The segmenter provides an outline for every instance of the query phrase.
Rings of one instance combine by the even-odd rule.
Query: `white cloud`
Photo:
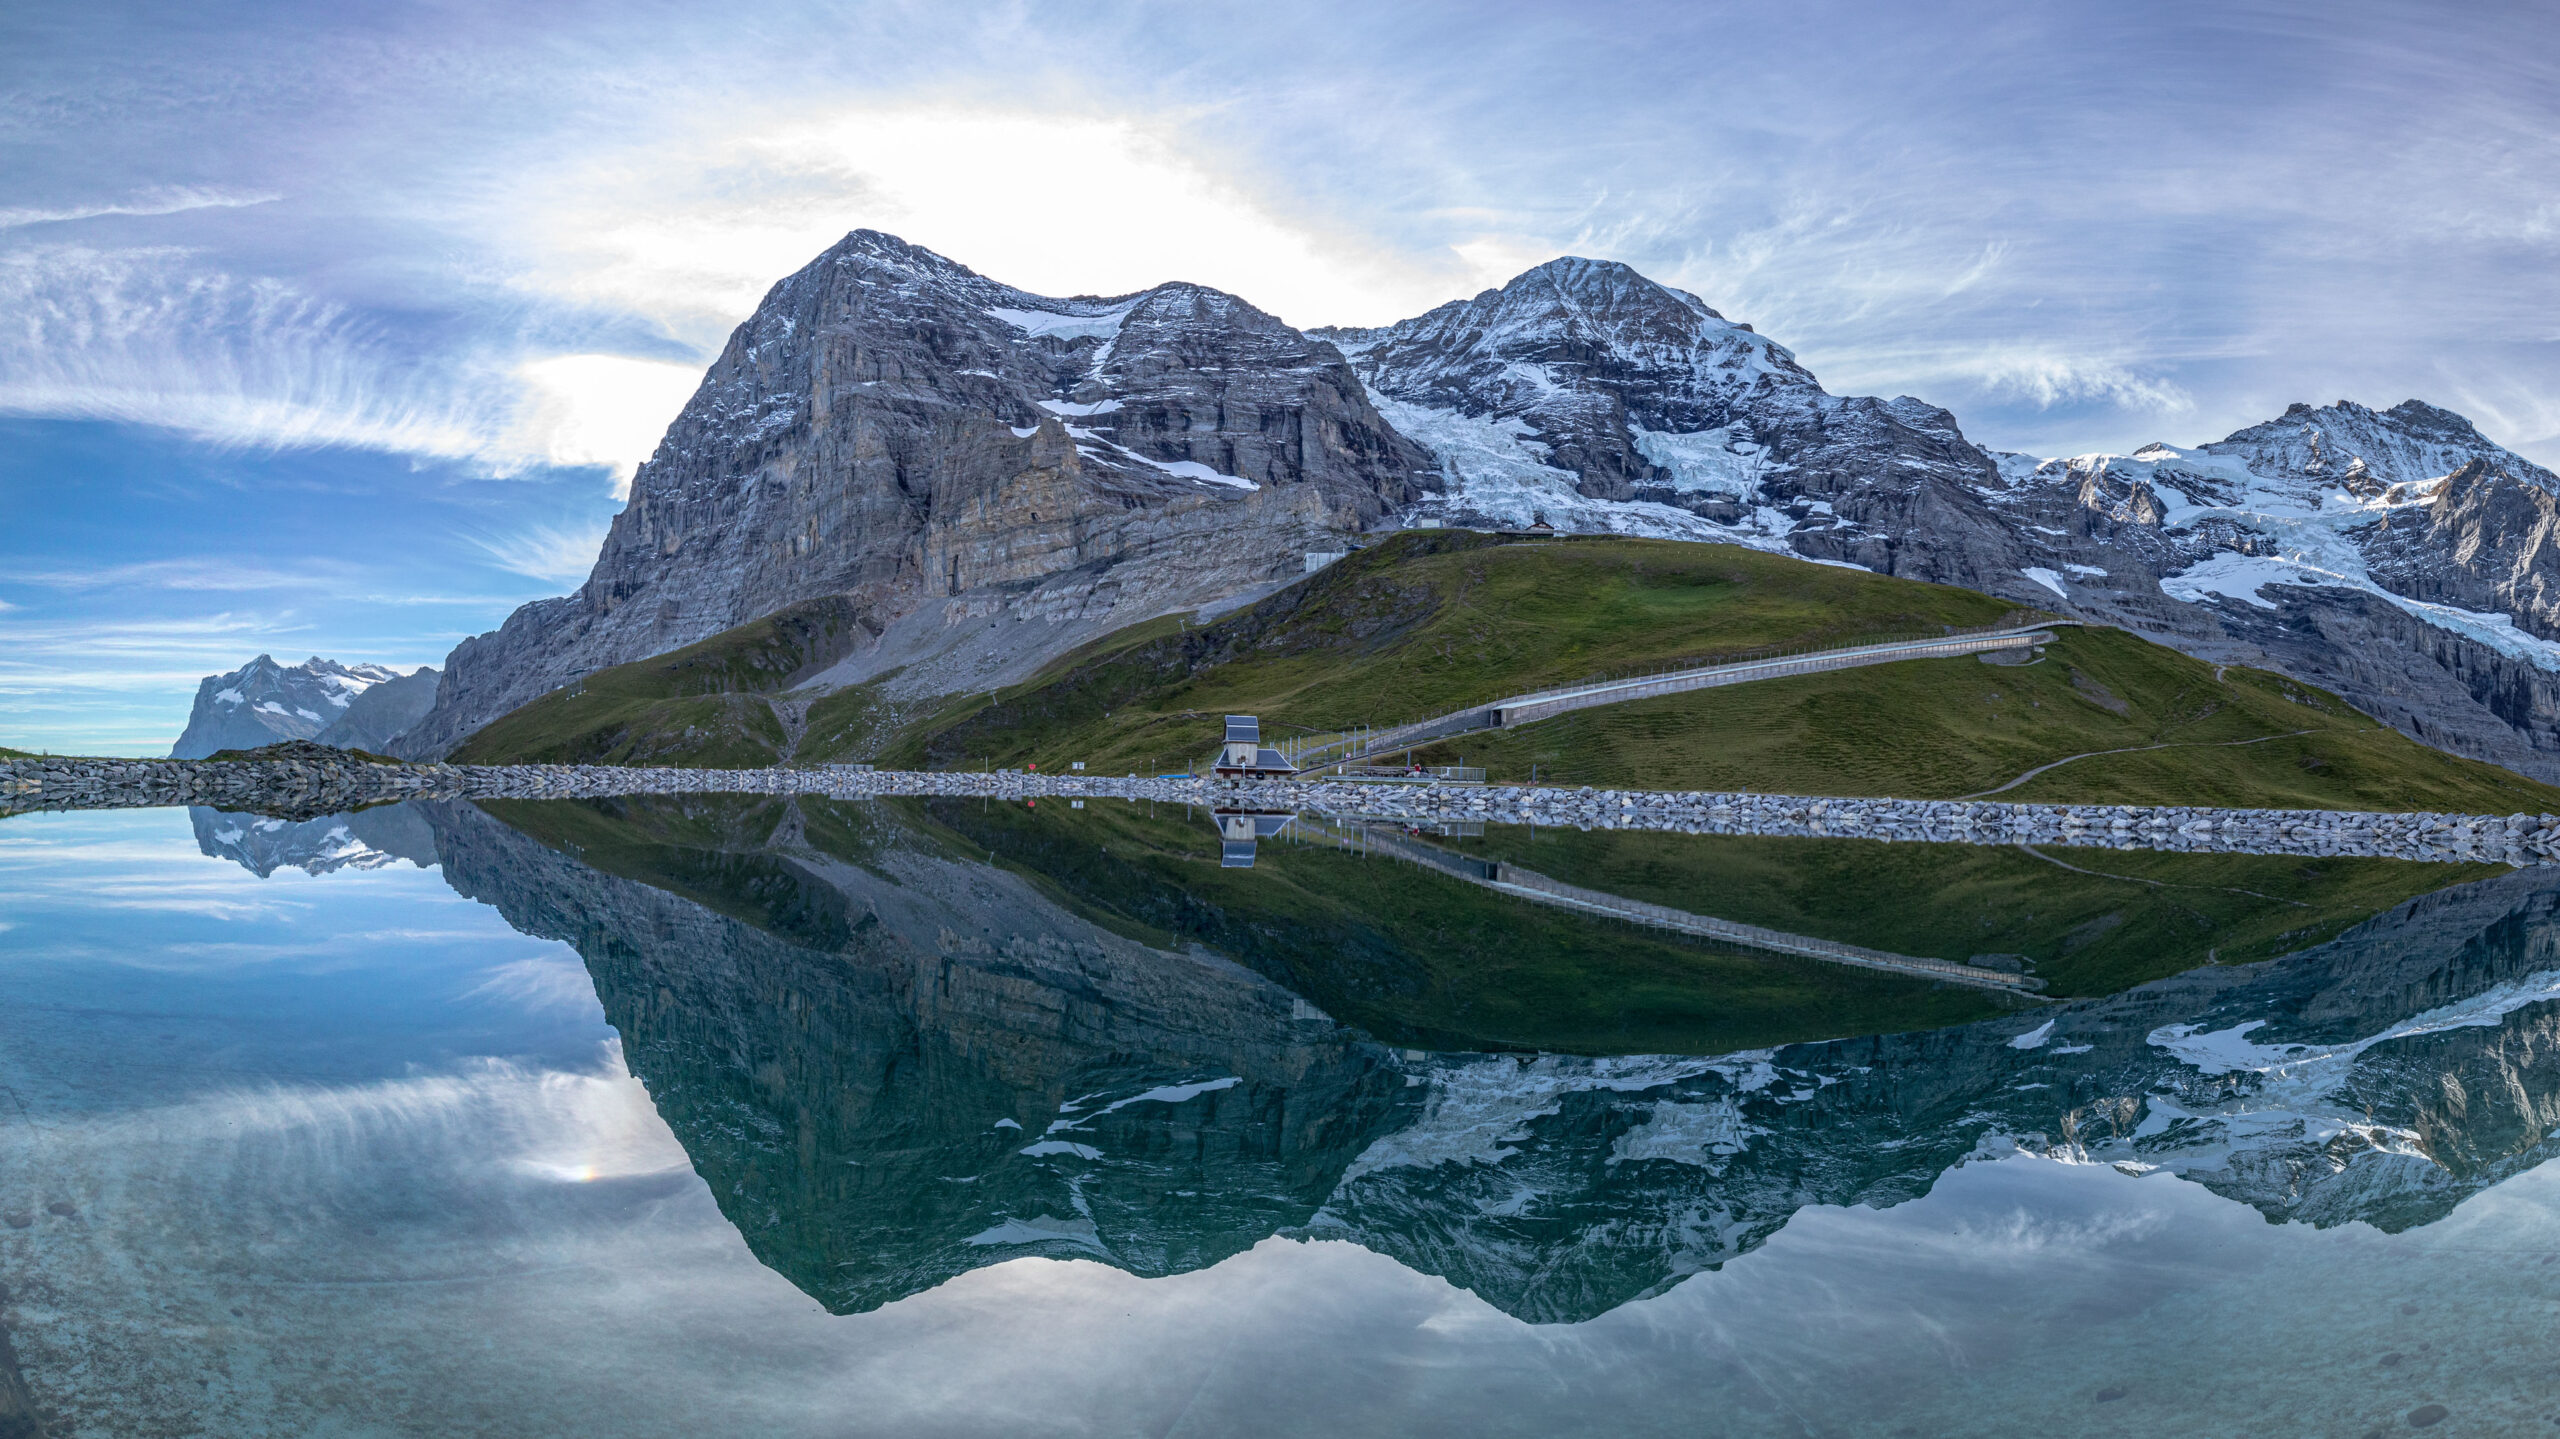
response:
[[[466,992],[464,998],[489,997],[534,1012],[560,1012],[601,1017],[601,1010],[591,978],[582,961],[573,954],[526,958],[490,968],[482,982]]]
[[[605,354],[575,354],[528,362],[518,368],[528,392],[507,448],[522,453],[539,453],[552,464],[566,466],[603,465],[615,474],[618,494],[624,493],[635,468],[653,453],[660,439],[700,383],[703,367]]]
[[[0,412],[100,419],[170,428],[219,445],[252,448],[348,446],[468,462],[501,477],[538,465],[608,467],[620,484],[651,450],[700,377],[699,366],[591,352],[529,359],[484,351],[428,359],[405,354],[348,310],[283,281],[227,274],[185,250],[163,247],[111,250],[49,245],[0,254]]]
[[[353,445],[405,453],[461,457],[486,449],[488,395],[473,395],[469,375],[431,380],[400,360],[343,309],[280,281],[236,276],[200,264],[188,252],[167,248],[104,250],[53,245],[0,256],[0,411],[114,420],[172,428],[220,444],[248,446]]]
[[[608,528],[602,523],[583,528],[566,528],[535,524],[501,536],[474,535],[466,537],[503,570],[537,579],[565,583],[583,580],[595,564]]]
[[[887,229],[998,279],[1042,294],[1123,293],[1178,279],[1229,289],[1297,324],[1388,321],[1429,308],[1483,279],[1489,255],[1451,251],[1423,264],[1292,216],[1254,191],[1248,166],[1185,147],[1181,117],[998,109],[928,102],[840,109],[818,117],[752,117],[734,127],[529,177],[493,202],[485,223],[514,230],[530,262],[521,282],[550,296],[646,313],[699,343],[711,344],[773,285],[855,227]]]
[[[2017,346],[1951,358],[1953,373],[1970,377],[1991,393],[2025,400],[2041,408],[2078,401],[2104,401],[2124,408],[2178,415],[2194,408],[2192,396],[2172,381],[2143,374],[2117,361]]]
[[[274,192],[239,192],[197,187],[157,187],[136,193],[124,199],[53,208],[0,208],[0,229],[112,216],[151,217],[208,209],[247,207],[274,202],[284,197]]]

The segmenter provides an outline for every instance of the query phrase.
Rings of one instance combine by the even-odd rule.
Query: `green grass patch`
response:
[[[578,763],[750,768],[777,764],[787,747],[787,731],[768,698],[836,662],[866,635],[849,601],[831,598],[799,604],[661,656],[605,669],[517,708],[476,732],[448,757],[453,763]]]
[[[2370,719],[2334,695],[2265,671],[2215,667],[2114,629],[2061,629],[2042,662],[1996,666],[1970,658],[1916,660],[1676,695],[1581,711],[1513,730],[1464,736],[1418,752],[1426,762],[1480,764],[1496,777],[1609,786],[1951,798],[1992,790],[2044,764],[2088,752],[2169,746],[2072,760],[1996,797],[2007,802],[2105,802],[2499,813],[2560,811],[2560,788],[2426,747]]]
[[[1095,773],[1153,773],[1187,767],[1214,749],[1226,711],[1260,714],[1266,739],[1357,724],[1391,725],[1532,689],[1648,671],[2034,618],[1994,597],[1718,545],[1602,538],[1526,547],[1463,531],[1402,533],[1209,626],[1154,623],[1153,633],[1113,638],[1019,686],[961,703],[886,750],[887,763],[938,768],[1085,761]]]

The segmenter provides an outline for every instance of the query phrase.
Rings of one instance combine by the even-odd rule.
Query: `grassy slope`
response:
[[[780,760],[787,733],[766,697],[845,655],[861,634],[849,605],[830,598],[797,605],[661,656],[603,670],[518,708],[475,733],[448,757],[455,763],[566,763],[667,764],[712,768],[762,767]]]
[[[1186,769],[1214,746],[1222,712],[1258,712],[1268,736],[1408,719],[1588,676],[2000,621],[2008,606],[1992,597],[1718,546],[1628,540],[1525,547],[1408,534],[1216,625],[1114,646],[988,699],[974,699],[888,748],[891,762],[942,767],[1083,761],[1100,774]],[[2164,744],[2176,747],[2075,760],[2001,795],[2004,799],[2483,812],[2560,811],[2560,789],[2427,748],[2371,720],[2333,695],[2261,670],[2215,667],[2117,630],[2064,630],[2041,663],[1997,666],[1969,658],[1909,661],[1602,707],[1507,732],[1466,736],[1420,752],[1429,762],[1482,764],[1497,778],[1605,785],[1949,798],[1984,792],[2068,755]]]
[[[1914,661],[1687,694],[1574,713],[1514,731],[1463,737],[1422,753],[1431,762],[1483,764],[1495,778],[1538,778],[1565,782],[1949,799],[1988,790],[2073,753],[2165,744],[2171,748],[2077,759],[1996,796],[2007,801],[2161,803],[2502,813],[2560,811],[2560,789],[2420,745],[2324,692],[2260,670],[2215,667],[2114,630],[2062,630],[2039,664],[1989,665],[1972,658]]]
[[[1399,534],[1220,622],[1108,648],[958,711],[887,751],[888,761],[946,767],[1083,760],[1101,774],[1184,768],[1216,747],[1221,713],[1259,713],[1266,736],[1413,720],[1524,690],[1631,672],[1994,623],[2014,610],[2005,600],[1717,545],[1619,539],[1508,547],[1467,531]]]
[[[1908,954],[1962,961],[1978,954],[2023,954],[2056,997],[2106,994],[2204,964],[2250,962],[2299,951],[2414,895],[2507,872],[2501,864],[2440,865],[2357,859],[2118,852],[2074,848],[1882,844],[1830,840],[1661,835],[1495,827],[1482,839],[1434,841],[1452,849],[1515,863],[1564,881],[1714,916]]]

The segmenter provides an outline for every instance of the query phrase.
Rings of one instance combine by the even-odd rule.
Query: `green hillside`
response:
[[[1186,766],[1216,747],[1223,712],[1257,712],[1266,737],[1410,721],[1526,690],[1614,676],[2040,618],[1995,597],[1719,545],[1612,539],[1509,545],[1470,531],[1405,532],[1214,624],[1117,645],[967,707],[890,748],[884,759],[939,768],[1083,759],[1099,773],[1153,772]]]
[[[1402,535],[1219,623],[1110,647],[911,732],[886,752],[888,762],[936,768],[1081,762],[1105,775],[1187,769],[1215,747],[1224,712],[1260,714],[1266,738],[1415,719],[1516,693],[1616,674],[2035,618],[1989,596],[1717,545],[1617,540],[1506,546],[1479,535]],[[2044,765],[2068,761],[1999,795],[2017,801],[2103,801],[2506,813],[2560,811],[2560,789],[2422,746],[2323,691],[2262,670],[2213,666],[2116,630],[2061,628],[2042,659],[2018,665],[1965,658],[1904,661],[1583,710],[1516,730],[1467,735],[1415,752],[1423,762],[1483,765],[1494,780],[1951,799],[1994,790]]]
[[[1951,799],[1996,790],[2001,801],[2141,803],[2499,813],[2560,811],[2560,788],[2420,745],[2328,693],[2261,670],[2215,667],[2119,631],[2061,629],[2039,662],[1992,665],[1975,658],[1916,660],[1672,696],[1583,711],[1513,730],[1464,736],[1417,752],[1423,762],[1485,765],[1491,777],[1581,784]],[[2081,754],[2017,786],[2001,788],[2033,770]]]
[[[2066,847],[1939,845],[1488,826],[1484,837],[1431,841],[1453,851],[1515,864],[1567,883],[1736,921],[1917,956],[1962,961],[1986,952],[2022,956],[2054,997],[2103,995],[2205,964],[2247,963],[2297,952],[2417,895],[2510,872],[2501,863],[2431,864],[2363,858],[2113,851]]]
[[[865,635],[849,602],[831,598],[802,603],[661,656],[605,669],[518,708],[475,733],[447,757],[454,763],[579,763],[739,768],[778,764],[788,746],[788,729],[770,699],[842,658]]]
[[[456,750],[456,761],[650,763],[727,767],[864,760],[915,768],[1085,764],[1096,775],[1188,771],[1216,746],[1224,712],[1259,714],[1267,739],[1410,721],[1533,689],[1672,668],[2046,618],[1991,596],[1721,545],[1595,538],[1518,545],[1464,530],[1400,533],[1210,625],[1168,616],[1117,632],[999,692],[892,706],[877,682],[821,696],[783,694],[846,652],[861,632],[839,601],[799,606],[656,659],[607,670],[502,717]],[[1516,730],[1464,736],[1417,752],[1424,762],[1482,764],[1493,778],[1648,788],[1746,788],[1820,794],[2179,803],[2505,813],[2560,811],[2560,789],[2419,745],[2325,692],[2261,670],[2216,667],[2116,630],[2065,628],[2033,663],[1917,659],[1580,711]]]

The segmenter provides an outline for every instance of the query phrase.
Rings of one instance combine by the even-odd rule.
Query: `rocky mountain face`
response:
[[[2427,404],[2302,406],[2208,445],[2042,460],[1978,447],[1949,413],[1916,399],[1831,395],[1782,345],[1623,265],[1568,257],[1391,327],[1298,331],[1224,293],[1178,284],[1113,298],[1030,296],[886,235],[858,231],[776,288],[737,332],[651,461],[579,594],[530,606],[456,650],[434,710],[396,749],[435,757],[496,715],[599,667],[662,652],[819,594],[845,596],[864,618],[865,638],[822,686],[895,672],[892,688],[916,699],[992,687],[1110,629],[1179,608],[1234,603],[1280,584],[1360,531],[1437,521],[1730,542],[1988,591],[2128,628],[2208,659],[2270,666],[2332,689],[2425,742],[2560,780],[2560,481]]]
[[[205,678],[199,686],[188,725],[172,749],[172,758],[201,758],[226,749],[247,749],[291,739],[309,739],[332,746],[378,752],[428,714],[438,689],[439,671],[427,666],[408,674],[376,664],[345,665],[315,656],[299,665],[283,666],[264,653],[237,671]]]
[[[1390,422],[1435,450],[1445,483],[1412,514],[1462,524],[1522,525],[1540,516],[1560,529],[1728,541],[1990,591],[2122,626],[2209,659],[2267,665],[2333,689],[2424,742],[2560,779],[2560,560],[2551,545],[2560,481],[2482,436],[2462,417],[2412,400],[2381,413],[2350,403],[2294,409],[2207,446],[2041,460],[1976,447],[1948,413],[1916,400],[1830,396],[1784,348],[1623,266],[1569,258],[1533,269],[1504,287],[1383,329],[1318,331],[1344,348]]]
[[[888,235],[859,230],[774,288],[735,334],[635,482],[589,579],[575,596],[533,604],[455,651],[434,712],[400,744],[403,755],[439,755],[490,719],[591,670],[663,652],[810,597],[845,596],[860,609],[871,638],[834,678],[849,681],[903,665],[906,685],[932,695],[983,686],[1038,655],[1184,604],[1196,605],[1302,573],[1305,552],[1330,549],[1414,502],[1438,476],[1428,454],[1383,422],[1340,354],[1231,295],[1185,283],[1114,298],[1032,296]],[[1032,628],[985,644],[986,629]]]
[[[1982,567],[2000,568],[2013,547],[1980,495],[1997,465],[1964,439],[1951,415],[1915,400],[1830,396],[1784,347],[1720,315],[1696,296],[1658,285],[1623,265],[1568,257],[1536,268],[1498,289],[1379,330],[1317,330],[1344,349],[1392,422],[1432,447],[1443,469],[1444,491],[1417,506],[1414,516],[1475,525],[1524,525],[1542,517],[1555,528],[1727,541],[1848,561],[1889,574],[1908,571],[1905,549],[1922,541],[1979,555]]]
[[[1459,1285],[1533,1323],[1585,1320],[1748,1253],[1813,1205],[1891,1206],[1925,1194],[1956,1165],[2038,1157],[2181,1175],[2276,1219],[2401,1229],[2440,1220],[2465,1198],[2550,1157],[2560,1117],[2560,896],[2548,871],[2529,871],[2413,900],[2312,951],[2256,965],[2210,967],[2118,995],[1947,1029],[1700,1057],[1430,1053],[1381,1047],[1218,954],[1154,949],[1090,925],[1036,887],[870,811],[802,802],[651,802],[620,814],[628,845],[581,827],[588,855],[624,855],[628,875],[605,874],[461,804],[423,805],[450,881],[527,932],[575,944],[650,1096],[758,1257],[834,1310],[865,1310],[1025,1253],[1089,1259],[1154,1276],[1210,1265],[1273,1234],[1347,1240]]]

